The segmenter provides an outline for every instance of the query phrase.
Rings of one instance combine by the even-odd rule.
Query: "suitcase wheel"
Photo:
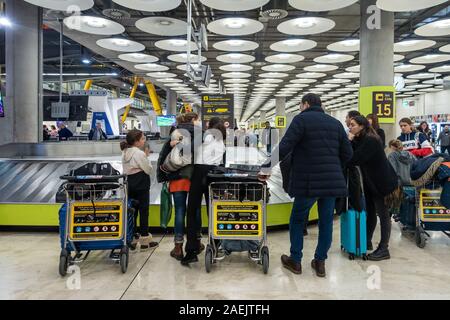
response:
[[[367,254],[363,254],[365,255],[362,255],[362,259],[365,261],[369,260],[368,259],[368,258]]]
[[[355,255],[353,254],[349,254],[349,260],[355,260]]]

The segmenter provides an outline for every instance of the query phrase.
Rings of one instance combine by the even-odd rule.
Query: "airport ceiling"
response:
[[[203,92],[217,92],[219,84],[235,95],[236,118],[240,121],[247,121],[264,109],[270,115],[274,113],[276,96],[285,96],[288,102],[288,110],[295,110],[301,96],[307,92],[318,92],[323,96],[328,109],[345,107],[357,101],[359,74],[359,50],[360,6],[357,0],[335,0],[323,2],[316,0],[235,0],[193,0],[193,26],[198,29],[202,23],[208,28],[208,51],[203,51],[202,56],[207,59],[201,65],[211,65],[214,76],[211,88],[199,88],[188,82],[182,67],[186,58],[182,51],[185,46],[187,13],[187,0],[95,0],[93,7],[90,0],[24,0],[32,3],[45,6],[63,2],[80,3],[89,9],[82,11],[81,16],[102,17],[110,21],[88,18],[80,22],[68,20],[68,15],[46,9],[44,13],[45,26],[54,31],[48,31],[44,42],[47,68],[57,67],[58,45],[58,24],[55,19],[65,17],[65,73],[69,66],[91,69],[91,73],[116,72],[120,81],[132,84],[132,76],[136,74],[151,78],[160,89],[159,94],[164,95],[164,89],[174,88],[184,100],[199,102],[199,95]],[[414,0],[420,10],[395,12],[395,43],[406,41],[405,45],[396,45],[396,73],[401,73],[407,80],[406,88],[399,94],[412,96],[442,89],[442,82],[450,70],[450,16],[450,2],[439,0]],[[338,9],[326,8],[326,4],[341,3],[345,7]],[[161,73],[175,74],[173,80],[161,79]],[[439,27],[417,28],[439,20]],[[82,60],[88,56],[94,62],[89,66],[83,65]],[[110,82],[113,77],[99,77],[97,81]],[[428,8],[419,7],[424,2],[437,4]],[[148,64],[135,68],[138,63],[141,58]],[[379,0],[389,7],[393,1]],[[90,33],[101,33],[103,29],[108,35],[98,35]],[[400,5],[408,1],[399,0]],[[120,40],[101,40],[113,38]]]

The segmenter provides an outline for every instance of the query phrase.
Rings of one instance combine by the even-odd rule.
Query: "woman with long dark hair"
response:
[[[351,120],[349,137],[352,142],[354,153],[352,158],[348,164],[350,166],[359,166],[362,172],[367,212],[367,242],[368,250],[373,250],[372,243],[372,239],[377,223],[377,214],[380,220],[381,234],[381,239],[377,249],[368,256],[369,260],[379,261],[380,260],[390,259],[390,254],[388,249],[391,230],[391,219],[389,211],[385,204],[384,199],[387,195],[391,194],[398,186],[397,175],[388,160],[381,143],[381,139],[365,117],[358,116]]]
[[[426,121],[422,121],[419,126],[418,129],[418,131],[423,133],[426,137],[429,142],[432,142],[432,132],[430,128],[429,127],[428,123]]]
[[[149,210],[150,188],[150,175],[153,169],[148,159],[148,155],[141,150],[145,144],[146,138],[142,131],[138,130],[130,130],[126,136],[126,141],[121,142],[123,174],[127,176],[128,186],[128,197],[139,202],[135,217],[135,227],[138,214],[140,218],[140,224],[139,229],[134,229],[139,231],[135,233],[134,239],[131,245],[132,250],[136,248],[138,242],[142,250],[151,247],[155,247],[159,244],[156,242],[152,242],[152,237],[149,233]]]
[[[385,132],[380,126],[379,123],[378,116],[374,114],[368,114],[366,117],[370,124],[376,132],[380,138],[382,142],[382,144],[384,148],[386,147],[386,143]]]
[[[200,252],[201,241],[198,239],[198,235],[201,231],[201,220],[198,219],[198,212],[201,208],[203,196],[205,196],[207,207],[209,195],[208,188],[208,181],[207,177],[209,172],[216,167],[223,163],[223,157],[225,150],[226,129],[223,120],[217,117],[209,119],[208,129],[205,133],[203,143],[201,137],[194,137],[194,168],[191,180],[191,185],[189,193],[188,201],[186,233],[187,233],[187,242],[185,248],[186,254],[181,261],[182,266],[199,260],[197,256]]]

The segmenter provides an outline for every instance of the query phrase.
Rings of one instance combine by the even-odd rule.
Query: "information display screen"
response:
[[[157,126],[164,127],[168,127],[172,126],[176,124],[176,116],[174,115],[166,115],[164,116],[157,116]]]

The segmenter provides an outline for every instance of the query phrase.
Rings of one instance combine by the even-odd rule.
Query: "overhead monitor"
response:
[[[157,116],[157,126],[162,127],[170,127],[175,125],[176,123],[176,115],[166,115],[162,116]]]

